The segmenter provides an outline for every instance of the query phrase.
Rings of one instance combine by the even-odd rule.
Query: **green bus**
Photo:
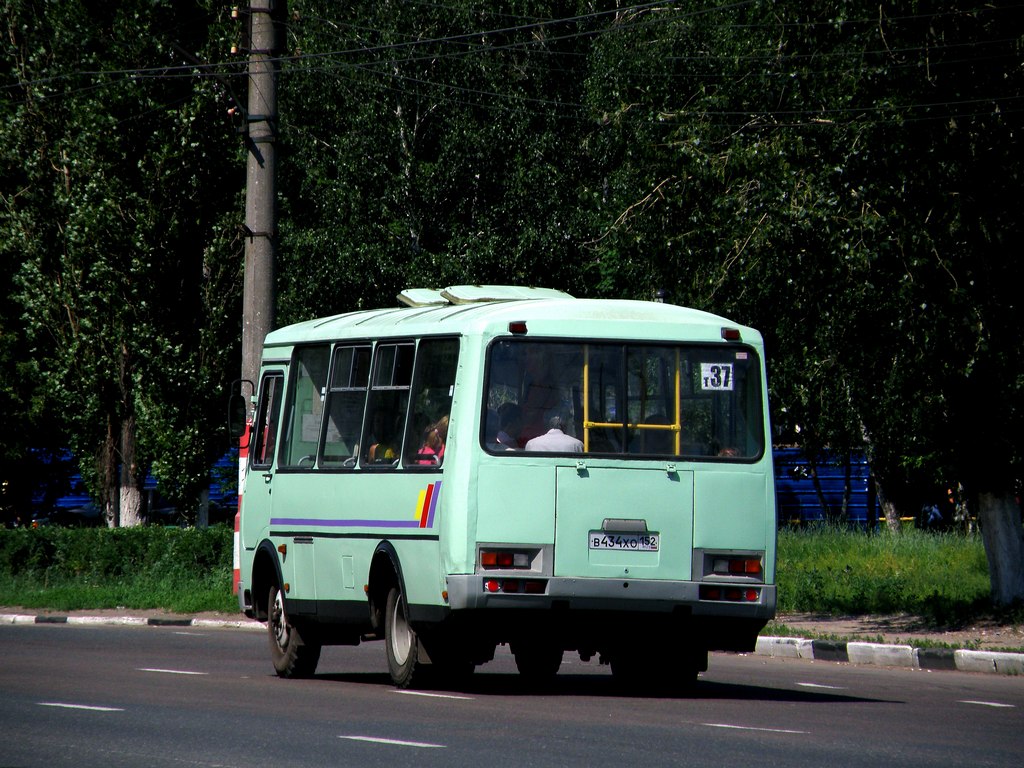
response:
[[[567,650],[611,666],[612,676],[625,684],[686,686],[707,668],[709,650],[750,651],[775,609],[776,516],[762,337],[758,332],[705,312],[657,302],[578,299],[551,289],[504,286],[459,286],[404,291],[398,307],[340,314],[275,330],[265,340],[245,467],[236,548],[240,609],[267,624],[273,666],[282,678],[313,675],[323,646],[382,639],[391,679],[399,687],[420,686],[425,678],[452,680],[493,659],[497,646],[508,643],[520,674],[540,683],[555,676]]]

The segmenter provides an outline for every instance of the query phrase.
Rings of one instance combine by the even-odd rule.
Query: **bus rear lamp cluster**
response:
[[[752,588],[736,587],[712,585],[701,585],[699,592],[699,596],[701,600],[711,601],[734,602],[745,602],[754,603],[759,602],[760,596],[760,590]]]
[[[486,579],[483,584],[484,591],[489,593],[520,594],[544,594],[546,590],[546,582],[542,580],[498,579]]]
[[[723,558],[714,559],[712,567],[712,572],[716,575],[736,575],[760,577],[762,573],[761,562],[759,558]]]
[[[509,550],[480,550],[480,564],[483,569],[527,569],[531,567],[531,556],[529,552]]]

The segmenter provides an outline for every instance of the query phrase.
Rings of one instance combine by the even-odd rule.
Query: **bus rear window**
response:
[[[586,343],[503,339],[489,347],[483,436],[485,448],[494,453],[539,450],[570,453],[721,460],[758,458],[764,450],[760,363],[753,349],[740,345],[662,345],[618,343]]]

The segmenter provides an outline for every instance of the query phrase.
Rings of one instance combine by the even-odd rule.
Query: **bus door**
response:
[[[279,560],[283,578],[288,587],[289,610],[294,614],[315,614],[317,597],[316,576],[318,543],[314,526],[324,514],[328,478],[315,471],[328,389],[328,375],[331,356],[331,345],[324,343],[296,348],[292,364],[292,373],[282,419],[282,432],[277,459],[277,473],[272,482],[274,487],[270,507],[271,534],[281,556]]]
[[[261,379],[258,399],[251,432],[252,440],[241,519],[240,532],[242,548],[253,550],[265,532],[270,516],[271,494],[277,439],[279,433],[285,374],[283,369],[267,369]]]

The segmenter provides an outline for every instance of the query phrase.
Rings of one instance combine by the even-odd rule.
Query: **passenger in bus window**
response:
[[[521,427],[521,410],[517,404],[510,402],[504,402],[497,408],[497,430],[487,447],[497,451],[509,451],[518,450],[520,446],[517,436]]]
[[[443,461],[449,421],[449,417],[445,414],[437,422],[429,426],[425,432],[423,445],[419,449],[417,455],[417,464],[424,465],[440,465]]]
[[[524,445],[532,438],[543,434],[546,415],[553,409],[559,407],[561,400],[561,390],[554,378],[549,350],[539,345],[530,348],[526,354],[522,396],[521,401],[522,428],[519,436],[519,444]]]
[[[400,418],[382,409],[375,412],[373,420],[373,438],[367,456],[369,463],[389,463],[394,461],[398,456],[395,446],[395,437],[399,428],[389,422]]]
[[[527,451],[535,451],[569,453],[582,453],[583,445],[580,440],[572,436],[565,434],[564,429],[566,422],[562,415],[556,415],[551,417],[548,423],[549,428],[546,433],[537,437],[530,439],[525,446]]]

